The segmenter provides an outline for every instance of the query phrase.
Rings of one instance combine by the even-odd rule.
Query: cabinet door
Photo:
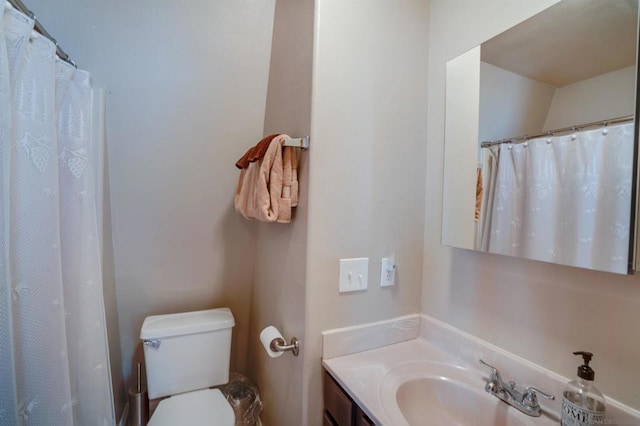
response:
[[[323,426],[336,426],[336,425],[328,411],[325,410],[323,414]]]
[[[374,424],[364,412],[356,405],[355,406],[355,413],[354,425],[357,426],[374,426]]]
[[[324,388],[323,392],[325,409],[325,418],[329,414],[332,421],[338,426],[351,426],[353,423],[354,405],[349,397],[344,392],[338,383],[327,373],[324,374]]]

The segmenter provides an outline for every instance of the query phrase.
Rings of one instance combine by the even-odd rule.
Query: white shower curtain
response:
[[[488,183],[482,228],[482,248],[490,252],[626,274],[628,260],[632,180],[634,123],[629,123],[562,136],[545,137],[518,144],[503,144],[485,148],[487,175],[484,180]]]
[[[97,160],[92,143],[92,92],[88,73],[76,69],[55,57],[55,45],[33,31],[33,20],[12,9],[7,3],[2,11],[0,25],[0,425],[114,425],[114,416],[102,289],[99,239],[96,204],[93,170]]]

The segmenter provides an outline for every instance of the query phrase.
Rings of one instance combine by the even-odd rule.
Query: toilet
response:
[[[228,382],[232,329],[235,324],[233,315],[228,308],[215,309],[183,313],[151,316],[145,319],[141,328],[140,337],[143,341],[148,393],[149,399],[168,397],[160,401],[148,424],[150,426],[173,426],[177,425],[190,426],[202,425],[231,426],[235,425],[235,413],[219,389],[210,389]]]

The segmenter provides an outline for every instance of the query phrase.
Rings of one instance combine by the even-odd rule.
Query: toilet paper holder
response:
[[[285,339],[277,337],[273,339],[270,344],[270,349],[275,352],[279,352],[292,351],[294,356],[299,356],[299,342],[297,338],[293,337],[289,345],[287,345]]]

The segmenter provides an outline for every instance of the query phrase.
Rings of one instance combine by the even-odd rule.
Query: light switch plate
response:
[[[367,290],[368,270],[368,258],[354,258],[352,259],[340,259],[339,291],[339,293]]]

